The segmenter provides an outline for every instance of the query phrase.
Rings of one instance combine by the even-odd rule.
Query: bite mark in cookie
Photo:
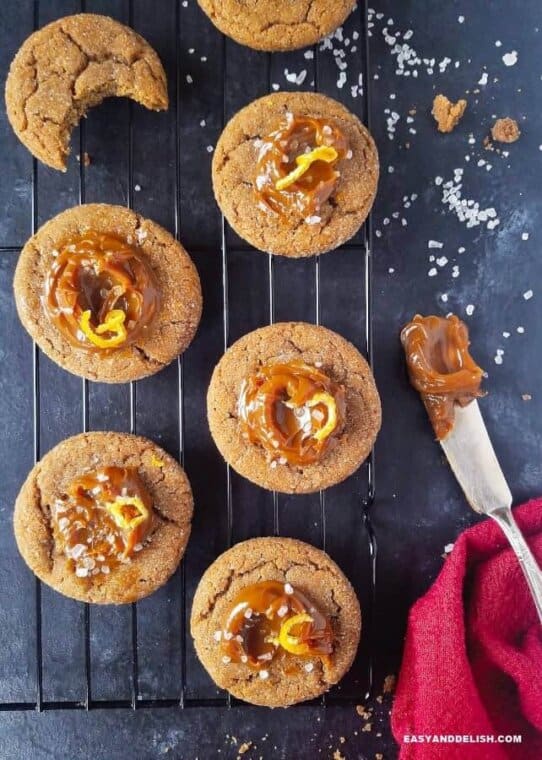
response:
[[[12,62],[6,85],[6,101],[8,118],[16,134],[34,156],[49,166],[64,171],[70,150],[69,144],[72,130],[89,109],[111,96],[128,97],[151,110],[167,110],[168,100],[166,76],[158,55],[142,37],[130,28],[108,17],[94,14],[77,14],[54,21],[31,35],[23,44]]]

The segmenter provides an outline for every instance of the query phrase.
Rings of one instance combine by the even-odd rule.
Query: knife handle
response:
[[[488,514],[499,524],[516,555],[527,582],[533,598],[540,622],[542,625],[542,573],[519,528],[513,516],[512,511],[509,507],[499,507]]]

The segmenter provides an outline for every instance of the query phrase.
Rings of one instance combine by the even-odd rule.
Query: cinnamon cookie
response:
[[[86,602],[118,604],[132,602],[147,596],[165,583],[174,572],[185,550],[190,532],[193,504],[190,485],[180,465],[156,444],[142,437],[110,432],[95,432],[77,435],[58,444],[31,470],[17,498],[14,515],[14,527],[18,547],[27,565],[44,582],[64,595]]]
[[[16,134],[34,156],[49,166],[65,172],[71,132],[88,109],[110,96],[128,97],[152,110],[166,110],[168,106],[167,82],[164,70],[157,54],[141,36],[128,27],[106,16],[85,13],[58,19],[32,34],[23,44],[12,62],[6,84],[6,102],[8,118]]]
[[[213,438],[225,460],[241,475],[265,488],[287,493],[308,493],[329,487],[342,481],[355,471],[370,453],[381,424],[380,400],[369,365],[353,345],[329,329],[304,323],[289,322],[276,324],[253,331],[234,343],[220,360],[213,373],[207,396],[208,419]]]
[[[255,0],[247,4],[246,0],[197,0],[200,6],[220,31],[242,44],[257,50],[274,51],[291,50],[311,45],[332,32],[341,25],[355,6],[354,0],[337,0],[331,4],[328,0]]]
[[[271,253],[293,257],[311,256],[337,248],[357,232],[371,209],[377,188],[379,165],[377,150],[371,135],[361,122],[341,104],[324,95],[307,92],[286,93],[278,92],[254,101],[234,116],[223,131],[213,156],[212,173],[215,197],[228,222],[238,234],[256,248]]]
[[[203,575],[195,594],[191,616],[191,631],[198,656],[209,674],[219,687],[250,703],[271,707],[283,707],[319,696],[340,680],[349,669],[355,657],[360,638],[361,614],[358,599],[349,581],[327,554],[298,540],[283,538],[256,538],[238,544],[220,556]]]
[[[157,372],[179,355],[191,342],[200,320],[202,305],[200,282],[195,266],[181,244],[159,225],[124,207],[101,204],[88,204],[68,209],[46,223],[24,246],[15,273],[14,286],[17,309],[23,325],[44,352],[54,361],[72,373],[96,381],[119,383],[138,379]]]

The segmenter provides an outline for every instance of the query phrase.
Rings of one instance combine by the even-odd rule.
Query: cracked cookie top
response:
[[[195,593],[191,616],[191,630],[198,656],[214,681],[237,697],[251,703],[271,707],[286,706],[319,696],[340,680],[351,666],[357,651],[361,627],[361,613],[355,591],[337,565],[321,550],[297,540],[284,538],[256,538],[238,544],[220,556],[205,572]]]
[[[324,95],[308,92],[279,92],[258,99],[237,113],[226,126],[217,144],[212,163],[213,190],[220,208],[235,231],[257,249],[271,253],[293,257],[306,257],[333,250],[351,238],[365,220],[372,206],[378,184],[379,166],[377,150],[371,135],[361,122],[341,104]]]
[[[340,26],[355,6],[355,0],[288,0],[253,0],[249,3],[244,0],[197,0],[201,7],[218,29],[238,42],[254,49],[270,51],[292,50],[313,44]]]
[[[23,325],[45,353],[54,361],[69,371],[92,380],[107,382],[127,382],[155,373],[168,364],[189,345],[196,331],[201,314],[202,300],[199,278],[193,263],[181,244],[160,226],[123,207],[103,204],[87,204],[64,211],[44,225],[24,246],[16,270],[14,284],[17,309]]]
[[[149,109],[164,110],[168,107],[167,83],[164,70],[157,54],[143,38],[130,28],[106,16],[91,14],[78,14],[56,20],[31,35],[23,44],[12,62],[6,84],[6,106],[9,120],[16,134],[34,156],[49,166],[65,171],[71,131],[91,107],[112,96],[129,97]]]
[[[134,601],[148,595],[165,583],[175,570],[185,550],[190,532],[193,504],[190,484],[180,465],[153,442],[134,435],[106,432],[79,434],[58,444],[31,470],[17,498],[14,515],[15,534],[19,550],[31,570],[43,581],[64,595],[86,602],[121,604]]]
[[[370,367],[355,347],[335,332],[323,327],[300,322],[279,323],[258,329],[242,337],[229,348],[214,369],[207,395],[207,413],[212,436],[223,457],[241,475],[265,488],[286,493],[309,493],[335,485],[353,474],[370,453],[380,427],[381,419],[380,399]]]

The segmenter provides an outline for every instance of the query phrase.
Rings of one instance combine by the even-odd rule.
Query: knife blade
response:
[[[512,503],[512,495],[496,456],[477,402],[474,400],[464,407],[456,406],[454,424],[450,433],[440,442],[451,467],[471,506],[475,511],[484,514],[489,514],[495,509],[502,507],[510,507]]]

